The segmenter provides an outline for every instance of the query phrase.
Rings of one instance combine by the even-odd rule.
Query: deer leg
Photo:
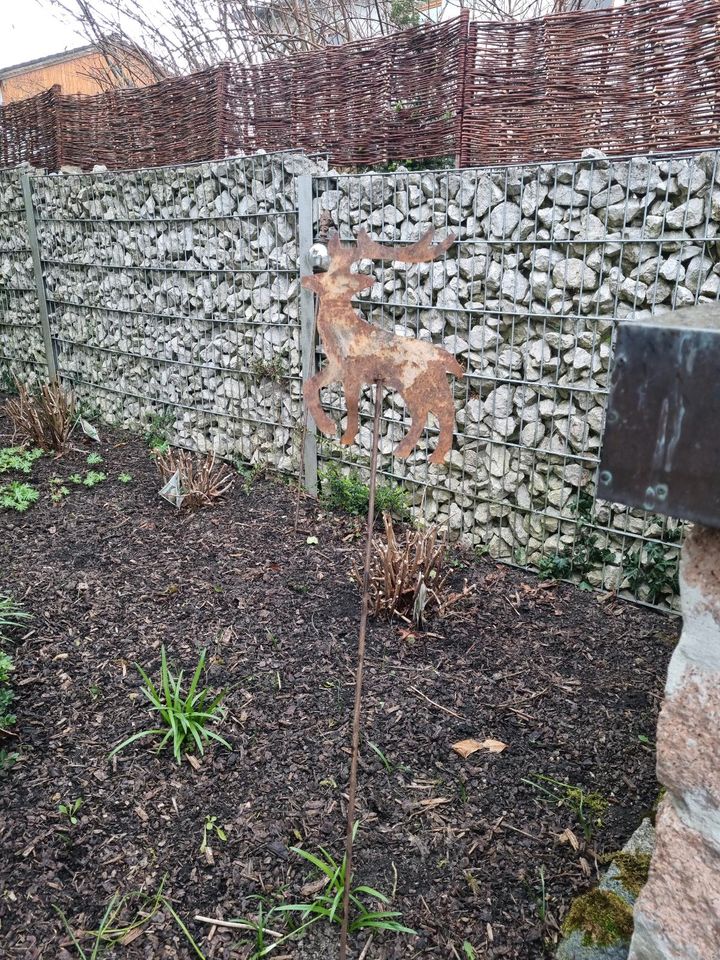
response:
[[[436,447],[428,461],[434,464],[442,464],[452,447],[456,413],[453,398],[448,387],[446,392],[438,399],[438,403],[432,412],[437,416],[439,423],[439,435]]]
[[[426,425],[428,410],[419,404],[414,405],[408,400],[408,405],[411,415],[411,423],[407,434],[395,450],[394,455],[400,458],[405,458],[410,455],[418,441]]]
[[[347,422],[345,431],[342,436],[340,442],[344,445],[351,445],[357,436],[359,429],[359,398],[361,387],[361,380],[357,378],[352,374],[346,372],[343,383],[347,409]]]
[[[331,366],[327,366],[322,370],[305,382],[303,389],[303,394],[307,408],[318,428],[326,435],[332,435],[336,433],[337,427],[334,421],[326,414],[321,405],[320,390],[331,383],[335,382],[339,379],[336,369]]]

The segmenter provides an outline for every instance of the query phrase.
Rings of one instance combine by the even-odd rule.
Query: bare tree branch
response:
[[[101,79],[103,84],[132,86],[147,82],[148,70],[154,79],[204,69],[226,59],[251,64],[354,40],[384,35],[431,19],[455,14],[465,7],[476,20],[516,20],[579,9],[603,0],[444,0],[444,7],[431,6],[427,0],[38,0],[41,4],[58,10],[103,52],[108,63],[108,74]]]

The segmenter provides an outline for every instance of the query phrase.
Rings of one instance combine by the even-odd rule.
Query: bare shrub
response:
[[[441,616],[458,600],[470,592],[467,587],[456,593],[448,591],[447,583],[451,570],[446,563],[447,542],[436,525],[420,530],[407,530],[399,540],[396,535],[391,516],[384,512],[383,517],[385,536],[374,539],[370,575],[370,610],[375,615],[396,616],[420,628],[427,614],[433,612]],[[362,585],[362,571],[354,567],[352,576]]]
[[[194,455],[188,451],[173,449],[156,454],[156,465],[163,482],[167,483],[177,471],[179,477],[180,489],[183,497],[182,504],[193,509],[209,505],[223,496],[230,488],[234,480],[234,476],[230,468],[222,462],[217,462],[214,453],[206,455]]]
[[[13,424],[14,437],[47,451],[62,453],[66,448],[72,429],[75,416],[75,404],[71,393],[64,390],[58,383],[42,384],[37,392],[32,393],[15,378],[17,396],[8,400],[5,405],[5,412]]]

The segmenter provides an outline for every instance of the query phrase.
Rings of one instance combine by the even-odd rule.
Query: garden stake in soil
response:
[[[366,537],[358,647],[352,732],[351,766],[348,793],[343,909],[340,948],[340,960],[346,960],[349,920],[349,903],[351,883],[354,821],[356,801],[358,760],[359,754],[363,679],[366,637],[370,595],[370,573],[375,512],[375,499],[380,422],[383,391],[382,381],[377,381],[375,387],[373,428]]]
[[[384,383],[401,394],[411,414],[411,428],[393,453],[397,458],[409,457],[421,435],[430,412],[437,417],[440,429],[436,448],[429,458],[432,463],[443,463],[452,446],[455,411],[454,399],[445,374],[464,375],[464,371],[454,356],[442,348],[411,338],[401,337],[366,322],[350,303],[354,295],[373,286],[376,280],[372,274],[352,273],[352,265],[363,259],[394,260],[410,264],[430,262],[447,250],[455,240],[453,233],[437,244],[432,244],[433,232],[431,228],[415,242],[401,247],[384,245],[370,238],[366,231],[359,230],[355,244],[342,244],[337,231],[331,235],[328,244],[329,259],[327,272],[303,277],[301,283],[320,297],[314,320],[328,359],[327,366],[304,383],[305,429],[309,413],[321,431],[327,435],[335,434],[336,425],[321,407],[321,389],[332,383],[342,382],[347,406],[347,424],[340,441],[344,445],[353,444],[359,431],[359,401],[362,384],[375,384],[374,417],[365,557],[352,734],[351,767],[348,800],[343,908],[340,950],[340,960],[346,960],[349,920],[349,907],[360,729],[363,668],[370,594],[370,575],[382,390]]]

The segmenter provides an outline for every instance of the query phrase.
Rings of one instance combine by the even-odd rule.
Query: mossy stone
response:
[[[583,933],[583,945],[588,946],[608,947],[619,942],[629,942],[633,931],[633,916],[631,908],[616,894],[608,890],[595,889],[575,900],[563,924],[563,932],[566,936],[575,931]]]
[[[621,852],[612,856],[612,861],[616,868],[617,872],[616,878],[635,900],[648,878],[651,857],[649,854],[636,854]]]

